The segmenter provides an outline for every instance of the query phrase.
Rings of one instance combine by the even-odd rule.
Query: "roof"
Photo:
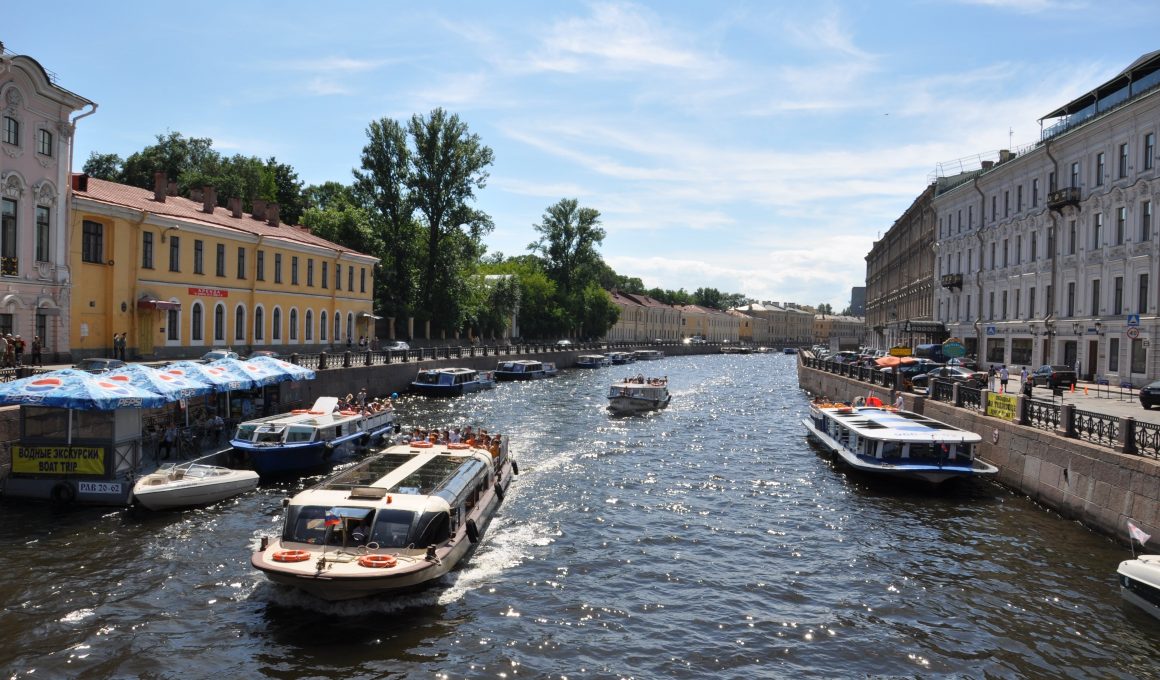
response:
[[[311,233],[307,227],[283,224],[272,227],[265,221],[244,213],[236,219],[228,209],[216,207],[212,213],[202,212],[203,204],[180,196],[166,196],[164,202],[156,201],[152,190],[89,177],[86,191],[73,190],[73,197],[114,206],[129,208],[192,223],[198,223],[228,229],[239,233],[284,240],[378,260],[378,258],[329,241]]]
[[[1160,49],[1143,55],[1115,76],[1097,87],[1074,99],[1067,104],[1043,116],[1039,120],[1057,118],[1078,112],[1092,105],[1094,101],[1150,74],[1160,69]]]

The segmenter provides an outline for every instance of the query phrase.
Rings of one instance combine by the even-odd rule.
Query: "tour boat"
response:
[[[635,359],[631,352],[612,352],[607,355],[613,365],[621,365],[634,363]]]
[[[609,401],[608,409],[616,414],[632,414],[665,409],[669,404],[671,397],[667,387],[668,383],[667,378],[645,378],[641,375],[634,378],[627,378],[611,385],[608,396]]]
[[[464,368],[433,368],[419,371],[416,378],[411,384],[412,391],[425,396],[455,396],[495,388],[495,379],[491,372]]]
[[[990,476],[998,472],[998,468],[974,457],[981,435],[948,425],[916,413],[879,406],[861,406],[816,402],[810,405],[810,416],[802,421],[810,434],[833,452],[851,468],[869,473],[936,484],[958,477]]]
[[[292,586],[323,599],[332,601],[405,592],[431,585],[467,558],[479,543],[518,470],[505,445],[490,451],[461,443],[444,444],[416,441],[389,447],[289,499],[280,537],[262,537],[259,550],[252,554],[251,564],[273,582]]]
[[[1117,570],[1119,577],[1121,595],[1124,600],[1139,607],[1152,616],[1160,620],[1160,555],[1139,555],[1133,559],[1122,561]]]
[[[664,358],[664,352],[657,350],[645,349],[647,350],[636,350],[632,353],[635,361],[644,361],[659,360]]]
[[[611,360],[604,355],[598,354],[593,354],[589,355],[579,355],[575,362],[575,368],[601,368],[611,365]]]
[[[297,409],[290,412],[240,423],[230,443],[235,451],[242,454],[261,476],[295,474],[323,467],[342,455],[369,446],[394,431],[395,416],[392,410],[368,411],[364,414],[358,410],[336,410],[339,400],[334,397],[319,397],[310,409]]]
[[[530,380],[551,377],[557,374],[556,363],[522,359],[503,361],[499,362],[493,374],[497,381],[511,381]]]
[[[163,465],[154,472],[144,476],[135,483],[132,493],[138,504],[150,510],[161,510],[208,505],[234,496],[256,488],[259,481],[259,474],[251,470],[238,470],[193,462],[174,464],[170,463]]]

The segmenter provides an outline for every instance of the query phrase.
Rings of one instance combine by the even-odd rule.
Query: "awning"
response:
[[[176,302],[144,298],[137,300],[137,307],[140,309],[159,310],[163,311],[174,310],[180,310],[181,306],[180,302]]]

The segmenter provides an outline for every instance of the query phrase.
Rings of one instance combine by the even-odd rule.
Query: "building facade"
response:
[[[814,344],[823,346],[837,350],[844,350],[857,349],[863,346],[866,326],[865,320],[859,317],[827,314],[815,314],[813,324]]]
[[[932,312],[934,292],[933,276],[934,260],[935,211],[931,205],[937,185],[932,182],[874,246],[866,257],[866,322],[873,334],[868,343],[880,349],[900,345],[912,346],[946,339],[946,333],[941,323],[934,320]]]
[[[1075,367],[1082,378],[1140,385],[1158,377],[1156,358],[1148,350],[1160,331],[1157,287],[1160,244],[1152,216],[1160,196],[1156,141],[1160,125],[1160,51],[1143,56],[1111,80],[1043,117],[1055,123],[1044,130],[1039,141],[1025,149],[999,152],[998,162],[984,162],[979,170],[949,179],[933,203],[938,221],[936,316],[946,323],[951,334],[962,337],[985,364],[1027,365],[1063,364]]]
[[[29,57],[5,53],[0,45],[0,106],[4,107],[0,113],[0,287],[0,332],[23,336],[28,357],[34,337],[41,340],[45,362],[58,361],[58,354],[67,353],[70,345],[69,319],[71,278],[69,257],[68,220],[69,171],[76,120],[95,112],[95,103],[58,86],[54,78],[37,62]],[[71,117],[74,112],[87,108],[87,112]]]
[[[255,200],[252,214],[242,213],[240,199],[230,199],[230,209],[218,208],[212,187],[189,199],[172,195],[173,186],[160,174],[153,191],[74,174],[71,221],[73,288],[70,331],[74,358],[111,355],[114,334],[126,334],[127,355],[132,358],[194,358],[215,347],[229,347],[241,353],[268,348],[283,354],[355,347],[359,338],[373,333],[372,301],[374,258],[320,238],[302,227],[280,223],[277,205]]]
[[[613,342],[650,342],[654,340],[673,341],[681,338],[681,315],[679,309],[642,294],[631,294],[613,290],[608,293],[620,312],[617,322],[606,334],[606,340]]]

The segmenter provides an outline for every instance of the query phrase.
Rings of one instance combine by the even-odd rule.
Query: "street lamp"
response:
[[[1102,323],[1100,320],[1096,320],[1095,323],[1094,323],[1097,335],[1102,335]]]

